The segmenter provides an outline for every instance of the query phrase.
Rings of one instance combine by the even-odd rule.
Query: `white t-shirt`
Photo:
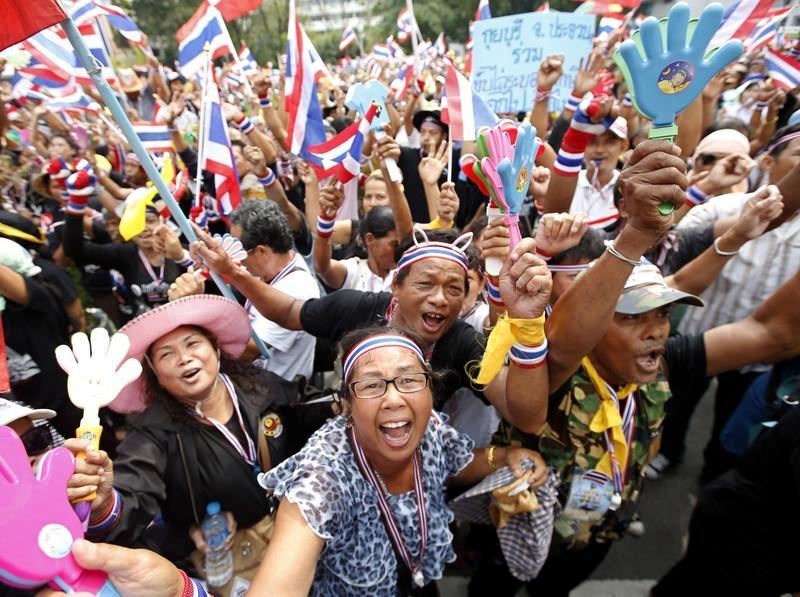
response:
[[[248,300],[246,307],[251,326],[262,340],[268,345],[271,355],[269,359],[259,358],[255,363],[288,380],[292,380],[297,375],[303,375],[308,379],[312,375],[316,338],[301,330],[288,330],[263,317]],[[274,288],[299,300],[303,300],[320,297],[319,287],[303,259],[298,254],[292,263],[283,270],[283,277],[279,274],[271,284]]]
[[[391,284],[393,277],[393,270],[387,274],[386,278],[382,278],[374,273],[369,267],[368,260],[358,257],[353,257],[339,261],[346,269],[346,276],[342,286],[343,289],[351,289],[369,292],[380,292],[390,290]]]
[[[592,185],[587,176],[587,170],[581,170],[578,177],[577,186],[570,207],[569,213],[573,214],[582,212],[587,214],[587,219],[590,227],[600,229],[605,228],[617,221],[620,217],[619,212],[614,205],[614,188],[620,173],[615,170],[609,183],[598,189]]]

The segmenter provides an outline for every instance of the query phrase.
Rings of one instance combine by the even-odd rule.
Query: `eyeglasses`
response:
[[[698,164],[704,166],[708,166],[713,164],[724,156],[708,153],[702,153],[697,156],[697,160]]]
[[[428,386],[430,375],[428,372],[419,372],[415,373],[406,373],[398,376],[392,379],[385,379],[379,378],[362,380],[350,383],[348,386],[357,399],[369,399],[378,398],[384,395],[390,382],[399,393],[412,393],[420,391],[424,389]]]
[[[24,433],[20,437],[21,440],[28,456],[38,456],[49,450],[52,440],[52,435],[47,425],[35,426]]]

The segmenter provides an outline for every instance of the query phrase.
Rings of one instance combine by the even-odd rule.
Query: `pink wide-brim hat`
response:
[[[179,299],[157,307],[139,316],[122,327],[118,332],[126,334],[130,341],[130,348],[126,358],[134,358],[142,363],[143,368],[149,366],[144,361],[145,354],[152,344],[165,335],[182,326],[197,326],[210,332],[218,340],[221,351],[234,358],[238,358],[244,350],[250,336],[250,327],[246,312],[237,302],[224,297],[213,295],[194,295]],[[142,412],[147,405],[143,372],[138,379],[125,387],[109,406],[114,412],[125,413]]]

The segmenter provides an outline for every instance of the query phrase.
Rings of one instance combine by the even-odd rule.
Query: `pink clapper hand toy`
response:
[[[74,471],[74,458],[67,448],[57,448],[44,455],[39,461],[34,475],[23,445],[17,435],[8,427],[0,426],[0,581],[19,588],[34,588],[49,582],[51,587],[68,593],[87,592],[105,597],[119,595],[103,572],[83,570],[72,557],[71,548],[74,540],[83,536],[82,526],[67,497],[67,483]]]

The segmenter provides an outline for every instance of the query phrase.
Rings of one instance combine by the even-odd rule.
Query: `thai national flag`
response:
[[[439,35],[434,43],[433,47],[436,55],[440,56],[444,56],[447,52],[447,44],[445,39],[445,35],[442,31]]]
[[[352,25],[348,25],[343,32],[339,44],[339,51],[342,52],[347,49],[350,45],[356,41],[356,34],[355,30]]]
[[[488,0],[480,0],[478,7],[476,11],[474,20],[477,21],[492,18]]]
[[[201,134],[202,152],[200,168],[214,174],[216,192],[217,208],[220,214],[228,215],[239,205],[241,198],[238,176],[232,151],[226,122],[222,112],[218,88],[214,80],[204,82],[207,87],[204,100],[207,117],[207,122]]]
[[[767,49],[764,55],[767,67],[767,72],[772,78],[775,85],[787,91],[791,91],[800,85],[800,61],[783,54]]]
[[[602,17],[600,20],[597,31],[597,36],[599,37],[604,35],[606,39],[616,30],[621,28],[624,24],[624,20],[613,17]]]
[[[378,60],[386,61],[390,59],[392,55],[391,49],[385,44],[376,43],[373,47],[372,52],[372,57]]]
[[[386,41],[386,44],[390,51],[392,58],[401,58],[405,56],[405,53],[400,45],[395,40],[393,36],[389,36]]]
[[[67,86],[72,80],[70,76],[54,70],[38,61],[33,57],[28,65],[17,69],[18,76],[28,79],[32,85],[38,88],[58,89]]]
[[[725,10],[721,24],[709,47],[717,47],[732,39],[745,40],[751,33],[762,19],[767,16],[775,0],[737,0]]]
[[[117,6],[105,2],[101,0],[80,0],[72,6],[71,15],[74,22],[79,25],[99,17],[106,17],[110,25],[133,44],[141,46],[145,46],[145,36],[133,20],[129,17],[125,11]]]
[[[219,11],[212,5],[198,22],[192,33],[181,41],[179,47],[179,69],[184,76],[191,78],[202,70],[205,64],[204,46],[208,43],[211,60],[228,54],[236,56],[236,51],[229,36],[225,23]]]
[[[344,184],[358,176],[361,167],[360,160],[364,140],[370,129],[371,123],[378,110],[378,104],[373,103],[363,117],[349,126],[331,140],[321,144],[309,147],[309,151],[315,155],[321,163],[323,170],[319,175],[323,177],[335,175],[338,181]]]
[[[287,150],[308,160],[315,165],[319,165],[317,159],[308,151],[309,147],[326,141],[321,109],[318,100],[316,77],[321,70],[317,60],[317,54],[296,17],[295,2],[290,0],[285,81],[285,100],[288,117],[287,136]]]
[[[258,64],[248,46],[243,41],[238,55],[240,63],[240,71],[244,74],[256,73],[259,69]]]
[[[47,108],[53,111],[63,111],[69,113],[77,114],[89,112],[99,112],[99,105],[93,102],[82,90],[78,89],[72,94],[46,101]]]
[[[40,63],[46,66],[55,72],[70,77],[76,75],[78,68],[74,51],[67,41],[60,36],[56,30],[54,28],[44,30],[22,42],[22,48],[28,52]],[[84,70],[83,75],[87,75]]]
[[[795,8],[790,6],[786,8],[770,11],[769,15],[761,20],[744,43],[748,52],[752,52],[768,44],[776,38],[778,26],[788,15]]]
[[[149,152],[168,152],[173,151],[173,147],[169,130],[167,125],[163,123],[155,122],[140,121],[132,123],[134,130],[145,148]]]
[[[402,42],[408,40],[412,35],[416,35],[417,29],[414,16],[407,8],[403,8],[398,15],[397,20],[397,38]]]
[[[390,85],[390,88],[393,93],[395,99],[402,100],[406,98],[409,86],[413,84],[414,74],[414,68],[413,59],[410,60],[400,68],[395,78]]]
[[[103,77],[109,84],[113,86],[117,84],[117,78],[109,57],[108,49],[95,24],[91,22],[87,22],[82,24],[78,25],[78,29],[89,52],[101,66],[101,70]],[[73,51],[76,68],[75,77],[77,82],[83,85],[92,85],[92,81],[90,77],[83,67],[78,55]],[[56,33],[62,40],[66,47],[71,47],[64,31],[59,28]]]
[[[17,0],[0,0],[0,15],[2,15],[2,27],[0,27],[0,50],[4,49],[30,37],[35,34],[62,21],[67,17],[57,0],[37,0],[30,2],[24,2]]]
[[[452,64],[448,64],[445,84],[446,110],[442,109],[442,121],[449,123],[450,139],[462,141],[474,141],[476,137],[476,130],[482,126],[492,126],[498,122],[498,118],[479,95],[473,92],[469,82]]]

